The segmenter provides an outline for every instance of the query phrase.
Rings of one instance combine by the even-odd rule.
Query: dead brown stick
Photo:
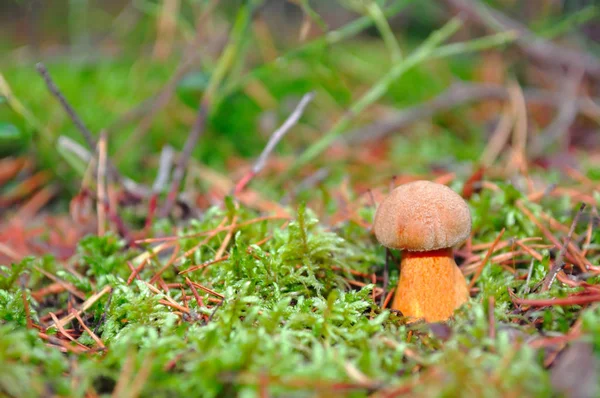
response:
[[[88,298],[85,302],[81,304],[81,309],[76,312],[80,314],[88,309],[103,296],[111,291],[113,289],[109,286],[105,286],[102,290]],[[48,327],[48,329],[53,328],[58,328],[58,326],[63,327],[74,319],[76,319],[72,312],[71,314],[61,319],[56,323]]]
[[[88,146],[92,151],[96,149],[97,144],[91,132],[82,120],[55,83],[46,67],[43,63],[36,64],[36,68],[42,77],[49,91],[59,102],[64,110],[83,136]],[[119,181],[121,178],[117,170],[111,162],[107,160],[107,164],[111,175],[115,180]]]
[[[346,141],[350,143],[358,143],[382,139],[392,133],[408,126],[418,121],[454,107],[483,100],[507,100],[510,96],[510,89],[501,85],[484,83],[479,84],[462,82],[452,84],[447,90],[430,100],[402,110],[383,120],[375,122],[348,132]],[[524,94],[526,102],[558,107],[564,103],[563,93],[537,89],[525,89]],[[588,99],[578,98],[573,101],[578,113],[593,114],[593,110]]]
[[[549,65],[558,65],[565,68],[573,68],[583,70],[588,74],[600,80],[600,60],[589,54],[571,48],[567,48],[537,36],[519,22],[513,20],[502,13],[487,6],[482,1],[464,0],[444,0],[447,4],[461,12],[474,22],[494,32],[517,31],[519,35],[516,42],[523,52],[530,57],[541,61]]]
[[[97,344],[101,349],[105,349],[105,346],[101,339],[87,326],[81,317],[74,308],[71,312],[73,316],[77,319],[79,323],[83,328],[89,335]]]
[[[102,237],[105,233],[106,225],[106,213],[105,202],[108,201],[106,185],[106,167],[107,157],[106,153],[107,149],[106,135],[104,132],[99,139],[98,146],[97,178],[97,224],[98,235]]]
[[[82,300],[86,300],[85,294],[79,290],[74,286],[70,283],[66,282],[47,271],[37,266],[33,266],[35,270],[41,273],[54,282],[61,286],[70,293],[76,297]]]
[[[520,305],[527,305],[535,307],[558,306],[584,305],[596,302],[600,302],[600,294],[589,294],[587,295],[573,295],[569,297],[561,298],[537,299],[524,299],[513,297],[512,298],[513,303]]]
[[[77,113],[64,96],[55,83],[46,67],[43,63],[38,63],[36,66],[37,71],[39,72],[47,86],[48,89],[51,93],[59,102],[67,114],[82,134],[89,148],[93,150],[96,148],[96,142],[91,132]]]
[[[190,288],[195,299],[197,303],[199,308],[205,307],[204,306],[204,302],[202,298],[195,287],[192,283],[190,279],[186,277],[186,279],[185,277],[186,282]]]
[[[549,289],[556,278],[557,274],[562,270],[565,264],[564,259],[565,254],[568,247],[571,241],[572,236],[581,215],[586,206],[585,203],[582,203],[579,208],[572,222],[569,232],[566,237],[564,243],[560,249],[552,267],[551,268],[544,278],[543,282],[542,291],[547,291]]]
[[[314,97],[314,92],[309,92],[303,96],[294,110],[284,122],[271,136],[267,144],[252,168],[236,185],[234,189],[234,195],[239,194],[246,186],[265,166],[268,158],[276,146],[299,120],[308,104],[311,102]]]

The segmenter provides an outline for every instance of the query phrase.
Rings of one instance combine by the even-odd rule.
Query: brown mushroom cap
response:
[[[444,185],[428,181],[417,181],[405,184],[394,189],[379,206],[375,215],[374,232],[379,242],[386,247],[411,251],[428,251],[452,247],[466,240],[471,231],[471,217],[468,205],[457,193]]]

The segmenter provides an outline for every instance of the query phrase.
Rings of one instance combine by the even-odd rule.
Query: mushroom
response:
[[[469,294],[465,279],[453,258],[452,247],[466,240],[471,231],[471,215],[467,204],[461,197],[447,186],[428,181],[416,181],[396,187],[378,207],[375,217],[374,232],[379,242],[386,247],[403,250],[400,268],[400,277],[391,309],[399,310],[412,321],[422,318],[429,322],[446,321],[455,310],[468,300]]]

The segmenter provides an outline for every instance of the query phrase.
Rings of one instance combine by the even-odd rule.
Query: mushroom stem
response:
[[[469,294],[464,276],[454,261],[451,248],[439,249],[439,250],[419,252],[404,251],[402,254],[400,278],[392,306],[392,308],[401,311],[404,316],[415,318],[414,320],[421,318],[428,322],[445,321],[452,315],[455,309],[459,307],[468,300]]]

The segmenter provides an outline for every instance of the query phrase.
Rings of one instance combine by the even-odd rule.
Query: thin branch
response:
[[[381,139],[398,130],[406,127],[415,122],[434,115],[439,112],[453,108],[457,106],[482,100],[507,100],[510,96],[510,90],[506,87],[494,84],[473,84],[460,82],[452,85],[444,92],[428,101],[403,110],[384,120],[375,122],[348,132],[346,140],[351,143],[358,143]],[[525,100],[530,103],[535,103],[559,107],[563,104],[564,96],[559,92],[535,89],[524,90]],[[589,100],[577,98],[573,102],[578,112],[583,113],[590,113]]]
[[[483,2],[470,0],[445,0],[445,2],[454,8],[465,14],[478,24],[494,32],[501,32],[509,30],[520,32],[517,43],[524,53],[533,58],[538,59],[550,65],[559,65],[563,67],[580,69],[584,70],[590,75],[600,80],[600,60],[591,55],[571,48],[567,48],[541,38],[530,31],[527,27],[498,11],[487,6]]]
[[[64,110],[83,136],[90,150],[95,150],[97,144],[91,132],[77,113],[67,100],[53,80],[49,72],[44,64],[40,62],[36,64],[36,68],[42,77],[48,89],[51,93],[59,102]],[[121,177],[114,165],[107,159],[107,163],[110,174],[115,180],[120,181]]]
[[[564,259],[567,249],[570,244],[574,231],[584,209],[585,209],[586,205],[585,203],[582,203],[579,208],[572,222],[570,229],[558,254],[555,260],[553,265],[548,273],[545,277],[543,281],[542,291],[548,291],[556,278],[558,274],[563,268],[565,265]]]
[[[281,126],[272,134],[266,146],[248,174],[245,175],[237,184],[234,189],[234,195],[239,194],[247,185],[265,166],[268,158],[276,146],[298,121],[304,112],[307,105],[311,102],[314,97],[314,92],[310,92],[304,95],[294,110]]]
[[[88,146],[92,150],[96,148],[96,142],[91,132],[76,112],[56,85],[49,73],[47,69],[43,63],[36,64],[36,68],[46,83],[48,89],[60,103],[64,110],[82,134]]]

